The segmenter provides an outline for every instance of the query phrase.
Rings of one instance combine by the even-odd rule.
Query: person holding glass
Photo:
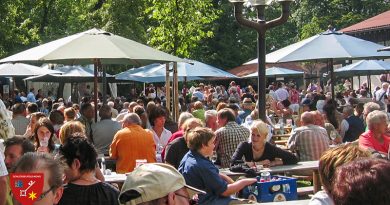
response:
[[[260,120],[257,120],[252,123],[251,128],[251,142],[243,142],[239,144],[235,152],[232,157],[232,165],[234,165],[242,162],[243,157],[246,164],[251,167],[258,165],[262,165],[266,167],[281,165],[285,164],[289,165],[292,164],[296,164],[298,161],[297,157],[294,154],[277,147],[273,145],[266,141],[268,133],[268,129],[267,124]]]
[[[54,132],[54,128],[51,122],[48,118],[44,117],[44,118],[39,119],[35,127],[34,136],[34,142],[36,149],[37,153],[38,152],[52,153],[55,149],[55,144],[53,140]]]

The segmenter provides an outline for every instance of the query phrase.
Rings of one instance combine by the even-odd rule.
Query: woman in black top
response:
[[[239,144],[232,158],[232,165],[236,164],[240,162],[244,155],[244,161],[250,166],[257,165],[270,166],[274,166],[286,164],[296,164],[298,161],[297,157],[293,154],[287,151],[281,149],[266,142],[266,138],[268,134],[268,128],[267,124],[260,120],[255,120],[251,126],[251,142],[243,142]]]
[[[97,154],[95,149],[85,136],[83,137],[74,137],[68,138],[64,144],[60,148],[61,157],[67,166],[65,170],[66,180],[69,180],[68,184],[64,186],[64,191],[61,200],[59,201],[59,205],[119,205],[118,200],[119,192],[116,188],[109,184],[101,181],[95,176],[95,170]]]

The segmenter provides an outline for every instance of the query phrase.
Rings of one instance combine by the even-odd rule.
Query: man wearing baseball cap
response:
[[[192,205],[197,203],[190,196],[199,193],[205,194],[205,192],[186,185],[184,178],[175,168],[167,164],[155,163],[151,163],[142,165],[129,174],[123,186],[119,197],[119,201],[121,204],[132,205],[160,205],[164,204],[173,205]]]

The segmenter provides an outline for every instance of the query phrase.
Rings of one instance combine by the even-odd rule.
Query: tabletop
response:
[[[126,179],[127,178],[126,174],[118,174],[114,172],[112,173],[110,174],[112,175],[104,175],[105,181],[105,182],[110,183],[123,183]]]
[[[304,162],[298,162],[297,164],[293,165],[284,165],[267,168],[262,169],[260,172],[267,171],[271,173],[276,173],[294,171],[298,171],[313,170],[317,170],[319,165],[318,161],[306,161]],[[220,173],[227,174],[225,175],[232,176],[242,176],[246,173],[232,172],[227,168],[223,168],[225,169],[220,169]]]

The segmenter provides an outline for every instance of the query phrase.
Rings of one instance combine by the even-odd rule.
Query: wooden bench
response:
[[[298,196],[305,196],[310,194],[314,194],[314,188],[313,186],[310,186],[306,187],[301,187],[297,188],[297,192]]]

